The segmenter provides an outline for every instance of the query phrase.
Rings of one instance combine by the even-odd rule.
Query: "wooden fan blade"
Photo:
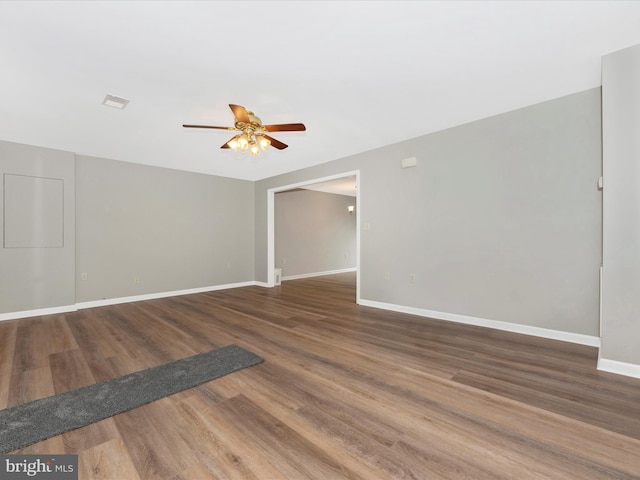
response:
[[[281,142],[274,138],[267,135],[261,134],[270,141],[272,146],[280,150],[282,150],[288,147],[288,145]]]
[[[219,148],[224,149],[228,149],[231,147],[228,144],[228,142],[224,144]]]
[[[305,131],[306,129],[305,125],[301,123],[292,123],[290,124],[286,124],[264,125],[263,128],[267,131],[271,132],[286,131]]]
[[[193,125],[183,124],[183,127],[188,128],[202,128],[213,129],[232,130],[237,130],[233,127],[214,126],[204,125]]]
[[[245,108],[241,106],[232,104],[228,104],[231,109],[237,121],[244,123],[251,123],[249,116]]]

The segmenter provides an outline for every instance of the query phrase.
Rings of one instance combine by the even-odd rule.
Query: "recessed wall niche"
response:
[[[64,179],[11,174],[4,174],[4,229],[3,248],[62,248],[64,244]]]

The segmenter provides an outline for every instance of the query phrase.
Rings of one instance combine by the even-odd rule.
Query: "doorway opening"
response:
[[[276,284],[275,255],[275,197],[276,193],[302,188],[315,189],[353,177],[355,177],[355,210],[353,214],[356,215],[356,248],[355,252],[356,260],[356,303],[360,302],[360,204],[360,170],[347,172],[325,177],[313,179],[302,182],[272,188],[267,191],[267,232],[268,236],[267,243],[267,286],[272,287]]]

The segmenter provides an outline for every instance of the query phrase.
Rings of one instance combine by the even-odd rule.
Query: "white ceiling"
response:
[[[0,2],[0,139],[66,150],[81,154],[238,178],[255,180],[318,164],[600,85],[601,55],[640,43],[640,2],[590,1],[493,2],[417,1],[262,1],[252,2],[90,1]],[[308,131],[273,134],[290,147],[283,152],[271,148],[255,158],[219,148],[232,135],[224,130],[183,130],[182,123],[232,125],[233,119],[228,103],[244,105],[268,123],[304,122]],[[130,104],[123,111],[100,105],[106,93],[127,98]]]

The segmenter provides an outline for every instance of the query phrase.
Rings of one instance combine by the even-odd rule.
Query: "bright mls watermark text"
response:
[[[78,480],[78,455],[0,455],[0,480],[21,480],[25,479],[48,480]]]

